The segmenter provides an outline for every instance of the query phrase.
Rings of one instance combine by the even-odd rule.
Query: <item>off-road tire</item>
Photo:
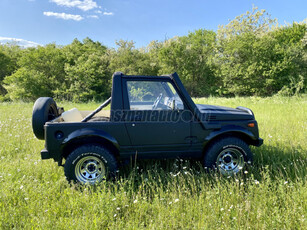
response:
[[[234,137],[226,137],[224,138],[218,139],[212,143],[211,143],[206,152],[204,157],[203,164],[205,168],[210,171],[217,171],[223,175],[228,176],[232,176],[242,171],[247,165],[252,163],[253,157],[252,153],[248,145],[241,139]]]
[[[74,182],[82,184],[97,184],[104,180],[113,179],[116,175],[118,168],[117,160],[111,152],[106,148],[97,144],[87,144],[77,148],[71,152],[67,158],[64,167],[65,176],[69,182],[73,181]]]

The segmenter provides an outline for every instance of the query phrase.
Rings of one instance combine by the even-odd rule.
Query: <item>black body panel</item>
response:
[[[203,105],[197,104],[197,107],[201,113],[206,115],[205,119],[209,121],[220,121],[229,120],[227,121],[236,120],[250,120],[254,119],[254,118],[253,114],[249,113],[246,111],[227,107],[210,105]]]

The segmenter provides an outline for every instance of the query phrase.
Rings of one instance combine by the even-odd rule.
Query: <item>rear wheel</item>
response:
[[[219,171],[223,175],[229,175],[231,176],[236,174],[243,170],[246,164],[251,164],[252,160],[252,154],[250,149],[248,145],[242,140],[238,138],[234,137],[225,137],[227,138],[220,139],[211,144],[208,149],[204,158],[204,167],[215,170]]]
[[[67,158],[64,167],[65,175],[68,181],[72,181],[77,182],[83,184],[97,184],[104,180],[114,177],[118,169],[117,162],[115,158],[108,149],[98,145],[89,144],[80,147],[74,150]]]

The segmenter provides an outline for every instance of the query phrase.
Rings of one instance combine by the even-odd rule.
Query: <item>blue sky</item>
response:
[[[261,9],[266,9],[271,14],[273,18],[277,18],[280,24],[289,23],[296,21],[300,22],[307,18],[307,0],[189,0],[69,0],[0,0],[0,42],[11,38],[22,39],[43,45],[54,42],[59,45],[65,45],[71,43],[75,37],[81,40],[87,37],[111,47],[115,47],[115,41],[120,39],[136,41],[136,47],[147,46],[152,39],[161,41],[168,38],[185,35],[189,32],[201,28],[217,30],[218,25],[225,24],[230,20],[241,14],[251,10],[253,5],[257,6]]]

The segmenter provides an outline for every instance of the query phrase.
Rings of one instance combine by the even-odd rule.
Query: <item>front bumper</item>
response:
[[[41,158],[42,160],[46,159],[50,159],[51,157],[48,151],[49,150],[43,149],[41,152]]]
[[[262,145],[264,140],[261,138],[259,138],[255,141],[254,146],[256,146],[258,147]]]

